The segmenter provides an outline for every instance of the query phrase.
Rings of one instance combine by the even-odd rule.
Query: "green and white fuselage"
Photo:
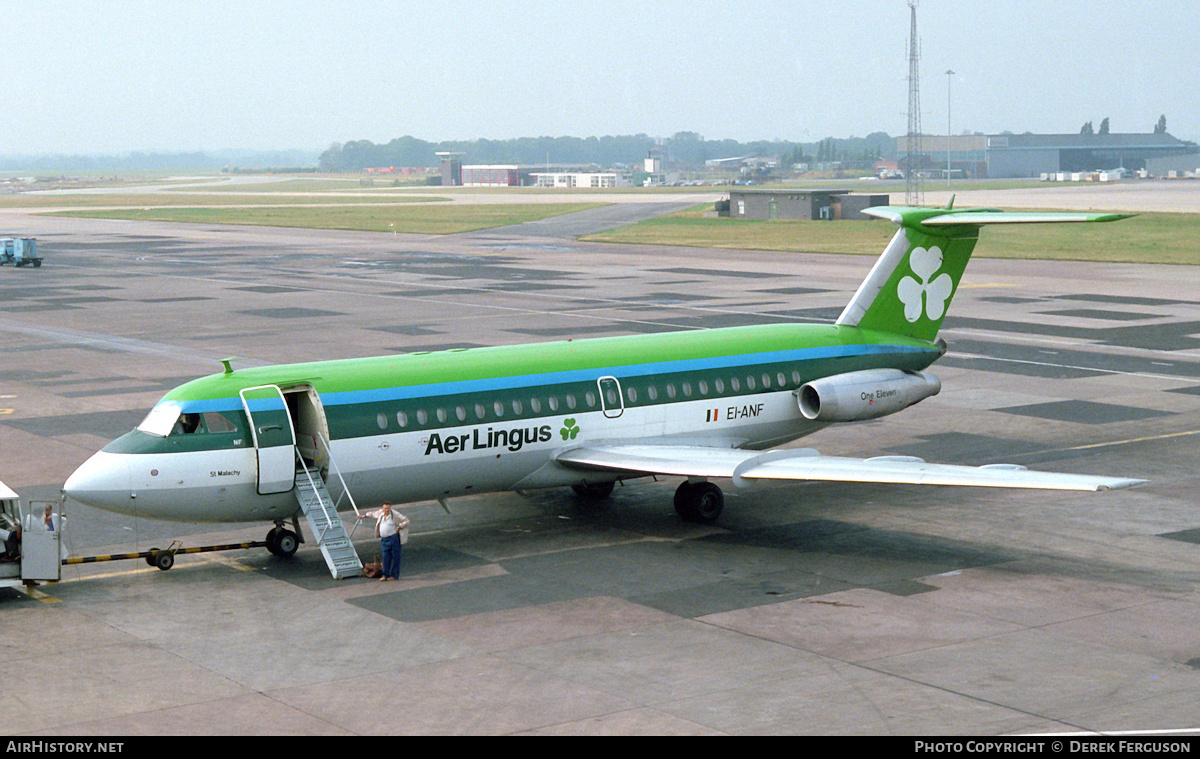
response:
[[[900,410],[938,392],[941,383],[924,371],[946,351],[936,335],[982,224],[1009,221],[1096,221],[1117,217],[1055,214],[1037,218],[996,212],[884,208],[876,212],[902,226],[836,324],[783,324],[542,343],[228,370],[181,385],[167,394],[138,428],[108,445],[80,468],[64,486],[69,496],[98,507],[141,516],[194,521],[284,520],[298,510],[293,487],[297,459],[342,474],[328,487],[349,490],[360,508],[499,491],[570,486],[600,488],[621,478],[659,474],[687,477],[675,502],[682,515],[713,518],[712,503],[688,505],[688,497],[705,498],[698,482],[727,477],[739,485],[761,478],[844,480],[1031,487],[1116,487],[1133,481],[1018,472],[1011,468],[940,467],[913,460],[841,460],[796,450],[760,453],[834,423],[871,419]]]

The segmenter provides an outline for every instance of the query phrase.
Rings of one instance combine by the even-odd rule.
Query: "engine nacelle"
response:
[[[908,372],[897,369],[875,369],[842,374],[824,378],[803,385],[797,393],[799,407],[804,417],[813,421],[842,422],[868,420],[892,414],[940,392],[941,382],[936,376],[920,372]]]

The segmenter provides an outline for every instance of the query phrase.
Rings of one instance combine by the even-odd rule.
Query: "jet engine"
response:
[[[836,375],[812,381],[802,386],[797,392],[799,408],[806,419],[815,421],[840,422],[869,420],[895,413],[939,392],[941,388],[940,380],[931,374],[893,369],[873,369]]]

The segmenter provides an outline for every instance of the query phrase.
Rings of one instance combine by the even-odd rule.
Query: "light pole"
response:
[[[949,191],[951,187],[951,87],[952,77],[955,72],[949,69],[945,72],[948,78],[947,91],[947,187]]]

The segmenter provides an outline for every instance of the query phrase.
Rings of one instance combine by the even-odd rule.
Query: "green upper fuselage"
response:
[[[846,326],[806,324],[768,325],[563,341],[246,368],[201,378],[172,389],[159,404],[176,405],[181,413],[223,412],[244,431],[239,391],[256,386],[312,387],[321,399],[332,440],[401,431],[442,428],[464,424],[503,422],[598,410],[597,379],[614,376],[622,387],[624,409],[794,389],[816,378],[884,366],[919,372],[942,355],[936,343]],[[154,450],[161,447],[138,432],[112,444],[125,452]],[[191,445],[230,446],[215,438],[228,437],[239,445],[250,444],[243,433],[192,440]]]

